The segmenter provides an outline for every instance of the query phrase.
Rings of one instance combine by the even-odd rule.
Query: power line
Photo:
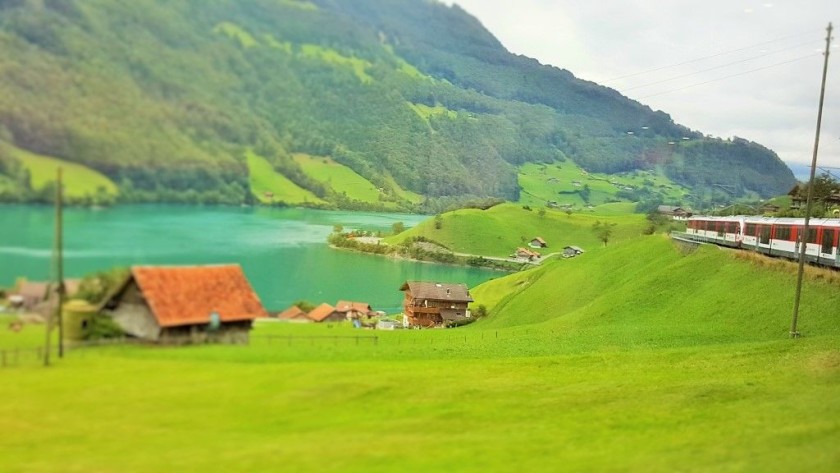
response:
[[[755,47],[780,41],[784,39],[806,36],[812,34],[811,31],[788,35],[771,40],[732,50],[725,51],[707,56],[702,57],[682,62],[647,70],[629,74],[609,79],[604,82],[607,83],[626,78],[638,76],[671,68],[689,64],[742,51],[750,49]]]
[[[813,41],[810,41],[798,44],[792,47],[785,49],[772,52],[765,54],[723,64],[698,71],[684,74],[666,79],[622,89],[622,91],[628,91],[647,87],[675,80],[693,76],[699,74],[723,68],[748,62],[784,52],[790,51],[809,44],[813,43]]]
[[[816,56],[818,54],[810,54],[786,61],[758,68],[710,80],[663,92],[647,95],[639,98],[636,100],[640,100],[652,97],[669,94],[675,92],[707,84],[756,72],[792,63]]]

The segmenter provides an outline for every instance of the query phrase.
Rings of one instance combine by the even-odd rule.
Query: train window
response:
[[[775,239],[779,240],[792,241],[792,228],[789,226],[777,226],[775,230]]]
[[[745,234],[749,236],[755,236],[758,234],[756,233],[757,225],[755,224],[747,224],[746,227],[746,232]]]
[[[810,243],[817,243],[817,228],[809,228],[808,233],[807,242]]]
[[[831,254],[833,250],[834,238],[834,229],[823,229],[822,240],[822,248],[821,252],[825,254]]]
[[[770,240],[770,236],[771,230],[769,226],[761,226],[760,229],[760,243],[763,244],[769,244]]]
[[[717,222],[717,230],[718,236],[723,237],[726,231],[726,223],[724,222]]]

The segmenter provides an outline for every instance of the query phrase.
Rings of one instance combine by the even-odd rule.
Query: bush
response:
[[[100,314],[97,314],[90,319],[88,327],[84,334],[84,340],[97,340],[122,337],[124,333],[120,327],[108,316]]]

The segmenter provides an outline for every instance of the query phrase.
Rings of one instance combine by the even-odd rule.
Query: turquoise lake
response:
[[[410,227],[429,217],[414,215],[292,209],[137,205],[99,209],[67,208],[64,216],[65,278],[77,278],[89,273],[118,266],[143,265],[189,265],[239,263],[268,310],[282,310],[299,299],[332,304],[341,299],[369,302],[377,310],[398,312],[402,299],[399,286],[407,280],[465,283],[470,287],[503,274],[495,271],[407,261],[330,249],[325,241],[336,223],[348,228],[389,231],[397,220]],[[12,287],[19,276],[34,280],[44,280],[52,276],[52,253],[54,229],[54,210],[46,206],[0,206],[0,287]]]

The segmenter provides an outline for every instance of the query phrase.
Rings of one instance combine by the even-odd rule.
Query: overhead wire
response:
[[[734,53],[751,49],[760,46],[791,38],[800,37],[812,34],[812,32],[808,31],[784,36],[763,42],[758,43],[748,46],[722,52],[690,60],[642,71],[608,79],[604,82],[607,83],[626,78],[633,77],[685,65]]]
[[[689,77],[703,73],[728,67],[745,63],[770,56],[781,53],[790,51],[815,42],[816,41],[807,41],[809,42],[800,43],[792,47],[767,53],[761,55],[743,59],[723,64],[697,71],[676,76],[669,78],[627,88],[621,88],[624,92],[656,85],[675,80]]]
[[[789,60],[754,69],[709,80],[666,91],[639,97],[638,100],[664,95],[703,85],[752,73],[792,63],[817,56],[817,53],[813,53]]]

